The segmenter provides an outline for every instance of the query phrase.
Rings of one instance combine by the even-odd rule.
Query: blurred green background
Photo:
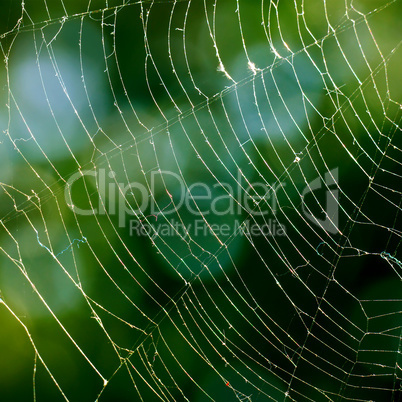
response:
[[[106,1],[33,2],[1,1],[0,44],[2,50],[0,127],[4,133],[0,144],[1,220],[0,292],[5,304],[0,305],[0,400],[89,400],[120,401],[165,399],[198,401],[262,400],[398,400],[401,396],[401,171],[400,2],[335,2],[168,1],[129,3]],[[130,220],[158,223],[173,219],[186,226],[195,223],[196,217],[183,207],[169,214],[182,195],[182,188],[167,173],[158,175],[148,199],[157,205],[160,213],[126,214],[124,226],[118,213],[90,216],[75,215],[65,201],[65,181],[78,170],[106,171],[106,208],[122,199],[110,190],[117,183],[150,185],[152,172],[168,171],[180,175],[187,186],[199,181],[214,189],[213,198],[225,196],[223,182],[243,195],[248,184],[265,183],[278,186],[276,210],[271,203],[261,204],[271,222],[285,226],[287,236],[194,235],[191,241],[175,236],[150,238],[129,235]],[[326,188],[300,197],[307,185],[333,168],[339,173],[339,234],[328,234],[305,217],[301,205],[306,205],[314,215],[325,220]],[[100,207],[98,183],[88,176],[74,184],[73,202],[81,208]],[[246,219],[263,226],[264,219],[250,217],[242,202],[235,214],[203,214],[208,223],[232,227]],[[144,201],[140,193],[125,194],[132,208]],[[209,211],[208,200],[196,203],[202,211]],[[48,368],[48,372],[35,354],[33,344]],[[222,198],[222,211],[231,199]],[[109,381],[105,388],[101,376]]]

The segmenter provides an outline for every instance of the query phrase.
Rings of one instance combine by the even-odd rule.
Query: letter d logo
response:
[[[304,214],[309,220],[317,225],[327,232],[334,234],[339,232],[338,226],[339,224],[339,207],[338,172],[338,168],[335,168],[325,174],[326,200],[326,208],[322,208],[326,215],[325,219],[321,219],[311,214],[304,202],[304,198],[306,194],[311,193],[322,188],[322,181],[319,177],[308,183],[302,193],[302,209]],[[330,186],[337,186],[331,190]]]

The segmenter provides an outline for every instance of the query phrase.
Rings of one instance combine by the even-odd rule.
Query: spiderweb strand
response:
[[[402,42],[398,25],[399,0],[378,3],[298,0],[291,2],[230,0],[53,2],[10,4],[9,17],[1,21],[0,46],[3,55],[0,121],[4,134],[0,144],[1,197],[0,230],[0,315],[5,324],[1,344],[6,358],[2,364],[4,397],[63,400],[290,400],[294,401],[347,400],[400,400],[402,389],[401,125],[401,87],[399,82]]]

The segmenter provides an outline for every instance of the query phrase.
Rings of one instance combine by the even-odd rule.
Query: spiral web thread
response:
[[[399,400],[402,391],[401,278],[401,92],[398,66],[402,60],[397,17],[401,2],[309,1],[128,1],[44,2],[21,2],[11,29],[0,36],[3,64],[1,168],[1,316],[4,323],[2,347],[10,346],[8,366],[19,359],[20,381],[36,400],[55,398],[74,400],[78,388],[83,400],[377,400]],[[213,195],[206,201],[201,196],[211,189]],[[94,208],[95,214],[81,214]]]

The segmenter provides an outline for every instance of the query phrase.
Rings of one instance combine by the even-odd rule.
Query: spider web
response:
[[[219,400],[311,400],[400,400],[402,394],[401,201],[401,172],[400,1],[201,1],[45,1],[3,5],[0,42],[3,58],[0,124],[4,133],[0,144],[1,184],[0,240],[1,400]]]

